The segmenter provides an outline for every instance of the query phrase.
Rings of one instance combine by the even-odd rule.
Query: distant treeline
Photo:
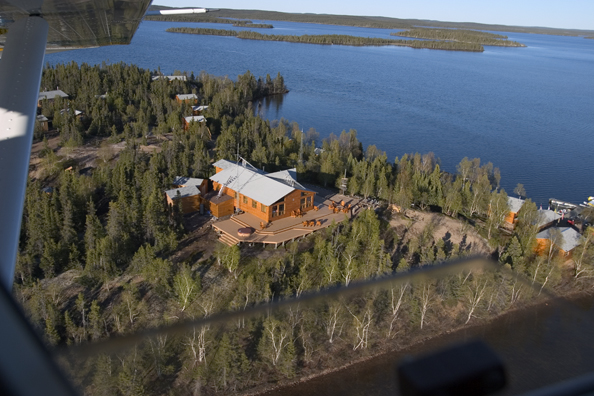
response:
[[[256,24],[249,20],[240,20],[221,18],[202,15],[198,14],[192,15],[156,15],[146,16],[144,20],[171,22],[184,22],[207,23],[211,23],[230,24],[236,27],[265,28],[273,28],[274,26],[270,24]]]
[[[507,36],[485,32],[461,29],[445,29],[423,28],[416,28],[408,30],[392,33],[390,34],[394,36],[420,38],[420,39],[441,40],[455,41],[485,45],[497,46],[520,47],[525,47],[525,45],[514,41],[509,41]]]
[[[171,21],[178,22],[205,22],[204,19],[234,18],[241,19],[248,19],[239,15],[250,15],[249,19],[282,21],[336,25],[390,29],[405,29],[412,28],[413,25],[402,20],[392,18],[348,16],[305,14],[293,14],[269,11],[226,10],[213,11],[208,14],[216,14],[218,18],[200,15],[201,14],[187,15],[155,16],[146,16],[145,20]]]
[[[590,39],[594,39],[594,36],[588,36],[586,37],[583,38]]]
[[[299,36],[293,35],[264,35],[260,33],[251,31],[241,31],[195,28],[169,28],[166,32],[205,35],[233,36],[243,39],[273,41],[326,45],[372,46],[386,46],[390,45],[403,46],[414,48],[419,48],[464,51],[472,51],[481,52],[485,50],[480,44],[461,42],[437,41],[403,40],[399,40],[369,37],[363,37],[344,35],[303,35]]]
[[[403,19],[384,17],[352,16],[340,15],[294,14],[270,11],[221,9],[208,14],[227,18],[284,21],[333,25],[379,28],[388,29],[410,29],[418,27],[454,28],[465,29],[525,33],[571,36],[592,35],[593,31],[570,29],[561,29],[538,27],[529,27],[467,23],[432,21],[413,19]],[[198,16],[172,16],[170,21],[197,22]]]

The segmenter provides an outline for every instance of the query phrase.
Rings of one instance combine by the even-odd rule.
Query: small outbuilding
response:
[[[525,201],[521,199],[513,197],[508,197],[508,205],[510,209],[509,213],[508,214],[505,219],[506,222],[510,224],[515,224],[517,217],[519,211],[523,205]]]
[[[49,122],[48,118],[43,115],[38,115],[36,118],[36,120],[39,124],[41,128],[42,131],[47,132],[49,129]]]
[[[179,200],[181,200],[181,209],[184,214],[189,213],[195,212],[200,210],[201,198],[201,193],[199,187],[194,185],[184,187],[172,189],[165,192],[168,204],[173,205]]]

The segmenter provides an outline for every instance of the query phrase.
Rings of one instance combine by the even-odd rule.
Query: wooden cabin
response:
[[[194,178],[177,176],[172,184],[174,188],[165,192],[168,204],[173,205],[178,199],[181,200],[182,212],[185,214],[195,212],[200,210],[200,204],[204,203],[204,197],[208,191],[208,179]]]
[[[517,216],[519,211],[523,205],[525,201],[521,199],[513,197],[508,197],[508,205],[510,209],[510,210],[506,217],[505,218],[505,222],[512,224],[512,225],[516,223]]]
[[[552,227],[540,232],[536,236],[536,241],[535,252],[539,255],[547,255],[552,242],[551,237],[550,230],[555,229],[559,230],[563,238],[562,242],[559,247],[557,245],[559,255],[565,257],[570,258],[574,249],[581,244],[581,234],[571,227]]]
[[[162,79],[166,80],[169,82],[176,80],[185,81],[187,81],[187,77],[184,75],[170,75],[166,76],[162,75],[157,75],[152,77],[152,81],[156,81]]]
[[[184,103],[186,103],[194,105],[197,103],[198,98],[196,94],[180,94],[176,95],[176,100],[179,104]]]
[[[49,122],[48,118],[42,115],[38,115],[35,120],[39,123],[41,130],[45,132],[49,131]]]
[[[249,213],[257,217],[266,223],[291,216],[295,212],[303,213],[313,209],[314,205],[315,192],[308,190],[296,181],[296,170],[292,169],[269,174],[255,168],[247,163],[241,165],[225,160],[220,160],[213,164],[217,173],[211,178],[214,190],[223,190],[222,194],[231,197],[234,209]]]
[[[193,115],[195,116],[202,115],[203,112],[207,110],[209,106],[205,105],[201,105],[199,106],[192,106]]]
[[[66,99],[70,96],[64,92],[60,90],[52,90],[54,91],[50,91],[40,92],[38,98],[38,107],[41,107],[42,103],[43,100],[54,101],[57,97],[61,97],[65,99]]]
[[[198,186],[188,186],[184,187],[172,189],[165,192],[167,201],[169,205],[173,205],[177,203],[178,200],[181,200],[181,209],[184,214],[195,212],[200,210],[200,204],[202,203],[201,194]]]
[[[206,120],[204,116],[187,116],[189,117],[184,117],[182,120],[183,128],[184,130],[188,130],[190,126],[191,123],[194,122],[198,123],[205,122]]]
[[[174,188],[181,188],[189,186],[197,186],[202,195],[205,196],[208,192],[208,179],[196,178],[187,177],[183,176],[177,176],[174,180],[172,184]]]

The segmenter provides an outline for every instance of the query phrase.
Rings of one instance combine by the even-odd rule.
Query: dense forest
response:
[[[389,45],[404,46],[420,49],[424,48],[429,49],[482,52],[484,49],[480,44],[450,41],[403,40],[398,40],[379,38],[342,35],[303,35],[299,36],[291,35],[266,35],[252,31],[241,31],[181,27],[179,28],[168,28],[166,32],[205,35],[234,36],[242,39],[272,41],[326,45],[370,46],[385,46]]]
[[[389,210],[365,210],[352,220],[347,219],[279,249],[244,246],[228,247],[216,241],[210,229],[190,229],[178,206],[167,206],[163,193],[177,175],[209,177],[214,159],[234,159],[237,152],[252,163],[269,171],[296,167],[301,180],[334,189],[347,173],[347,194],[380,200],[383,204],[415,209],[457,222],[465,236],[477,232],[498,264],[494,271],[474,271],[397,284],[344,297],[218,325],[202,326],[180,334],[161,334],[113,354],[104,353],[81,360],[65,356],[59,361],[85,395],[190,394],[198,389],[204,394],[237,392],[313,373],[451,329],[490,318],[534,302],[545,287],[558,293],[592,288],[594,245],[588,230],[570,265],[552,248],[542,257],[534,253],[537,207],[528,199],[520,211],[514,231],[501,227],[509,210],[498,169],[477,159],[463,158],[454,172],[444,172],[434,154],[406,154],[392,161],[376,146],[363,147],[354,130],[322,139],[314,129],[302,133],[298,125],[284,120],[270,122],[254,114],[253,101],[262,96],[286,91],[282,76],[257,78],[248,72],[234,80],[186,72],[187,80],[151,79],[159,73],[124,64],[89,66],[72,63],[43,69],[42,87],[47,90],[59,88],[70,94],[69,100],[43,101],[41,111],[53,120],[61,149],[51,149],[47,137],[39,130],[36,138],[43,139],[39,175],[27,188],[14,291],[33,323],[49,345],[71,347],[149,328],[209,317],[220,311],[241,311],[270,301],[423,267],[471,254],[472,248],[465,238],[455,243],[446,236],[435,236],[437,224],[429,221],[418,234],[392,228]],[[197,124],[184,131],[179,120],[192,109],[174,98],[179,93],[196,93],[199,103],[208,105],[206,125]],[[96,152],[93,167],[78,166],[72,150]],[[78,117],[66,109],[80,109],[85,116]],[[159,150],[143,150],[152,140]],[[409,222],[401,213],[395,217]]]
[[[594,31],[573,29],[564,29],[540,27],[530,27],[486,24],[466,22],[448,22],[411,19],[402,19],[386,17],[381,17],[317,14],[284,13],[273,11],[248,10],[218,9],[207,13],[210,17],[215,16],[222,18],[247,19],[274,21],[282,21],[362,27],[389,29],[411,29],[417,27],[425,27],[493,31],[571,36],[590,35]],[[171,19],[169,21],[194,22],[199,22],[203,15],[197,14],[193,16],[186,16],[190,19]],[[178,17],[186,18],[185,16]]]
[[[515,47],[525,47],[525,45],[514,41],[509,41],[507,36],[471,30],[453,29],[414,28],[409,30],[391,33],[391,35],[403,37],[410,37],[423,39],[456,41],[470,43],[474,43],[484,45],[498,46]]]

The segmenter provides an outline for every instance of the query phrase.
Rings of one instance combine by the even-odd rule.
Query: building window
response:
[[[278,215],[280,216],[285,214],[285,204],[279,204],[278,207]]]
[[[243,202],[246,206],[248,203],[248,199],[244,194],[243,198]]]
[[[238,194],[239,193],[235,192],[234,197],[237,201],[239,196]]]
[[[306,199],[307,203],[308,204],[305,206],[310,207],[312,206],[312,197],[310,196],[309,195]]]
[[[252,206],[253,208],[257,208],[257,201],[256,201],[252,199]]]
[[[300,203],[300,207],[301,209],[305,209],[306,207],[306,200],[305,198],[301,198]]]
[[[307,194],[307,193],[302,191],[301,193],[301,197],[308,195]]]
[[[267,211],[267,207],[265,205],[261,204],[261,211],[264,213],[268,212]]]

